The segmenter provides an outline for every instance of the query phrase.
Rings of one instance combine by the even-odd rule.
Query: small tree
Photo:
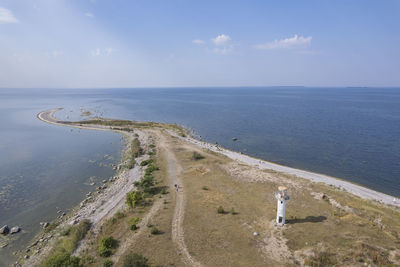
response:
[[[144,192],[139,191],[135,190],[136,191],[131,191],[127,193],[126,198],[126,203],[129,207],[134,208],[136,204],[144,200]]]

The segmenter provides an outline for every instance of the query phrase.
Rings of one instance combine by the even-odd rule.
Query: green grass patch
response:
[[[113,250],[118,246],[118,241],[116,240],[111,236],[106,236],[108,237],[103,237],[100,242],[100,244],[98,250],[100,256],[103,257],[108,257],[112,255],[113,254]]]
[[[82,220],[78,225],[70,227],[67,230],[63,232],[64,235],[58,239],[56,243],[50,253],[48,257],[44,260],[43,265],[45,267],[71,266],[73,267],[77,266],[81,266],[80,259],[76,257],[71,256],[71,254],[76,248],[80,240],[84,238],[91,226],[90,220]]]

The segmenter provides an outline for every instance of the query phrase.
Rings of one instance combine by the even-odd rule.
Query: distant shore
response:
[[[322,183],[339,188],[359,197],[365,199],[374,200],[389,205],[400,207],[400,199],[396,197],[380,192],[337,178],[322,174],[281,165],[253,157],[212,144],[198,140],[190,136],[184,137],[176,135],[174,132],[169,132],[173,135],[175,135],[181,139],[196,145],[200,147],[205,148],[217,153],[220,153],[236,161],[261,169],[267,169],[285,173],[309,180],[318,183]],[[38,114],[38,118],[43,121],[54,124],[65,125],[65,123],[56,119],[53,114],[62,108],[60,108],[50,110],[41,112]],[[93,130],[107,130],[96,127],[92,127]],[[84,126],[85,129],[91,129],[91,127]],[[74,125],[70,125],[74,127],[79,127]]]

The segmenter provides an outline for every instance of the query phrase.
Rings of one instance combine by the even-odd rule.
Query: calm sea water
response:
[[[112,174],[112,169],[88,162],[92,160],[99,162],[106,153],[117,157],[121,147],[120,136],[110,133],[71,130],[67,128],[48,125],[37,120],[35,116],[41,110],[57,107],[66,108],[57,115],[64,119],[80,119],[81,109],[89,109],[94,113],[105,117],[177,123],[192,129],[205,141],[216,142],[228,148],[280,164],[330,175],[351,181],[400,198],[400,88],[279,88],[201,88],[74,90],[0,90],[0,193],[0,209],[0,224],[20,224],[30,232],[19,235],[30,235],[38,229],[39,217],[44,220],[54,218],[55,206],[67,208],[81,200],[71,196],[71,191],[82,197],[90,188],[82,184],[91,176],[105,177]],[[236,142],[231,141],[233,137],[238,138]]]

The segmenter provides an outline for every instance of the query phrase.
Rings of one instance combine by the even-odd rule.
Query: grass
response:
[[[80,259],[76,257],[71,256],[71,254],[76,248],[79,242],[79,241],[83,239],[90,228],[91,224],[89,220],[82,220],[78,225],[69,227],[68,230],[64,231],[64,235],[59,238],[51,251],[49,255],[43,262],[43,267],[74,266],[80,266]]]
[[[254,231],[269,236],[271,232],[292,253],[297,250],[309,266],[321,266],[338,265],[355,266],[365,263],[372,266],[392,266],[388,252],[392,250],[400,250],[400,212],[373,202],[363,200],[341,191],[324,185],[311,183],[298,178],[276,172],[251,169],[252,172],[240,171],[238,176],[229,173],[233,164],[240,165],[221,155],[204,151],[200,153],[201,159],[194,159],[192,151],[196,149],[189,144],[184,144],[177,138],[169,138],[168,141],[175,153],[178,162],[184,171],[180,173],[186,196],[184,224],[185,234],[185,243],[190,254],[205,266],[266,266],[295,265],[294,259],[288,257],[284,259],[275,259],[271,253],[262,254],[262,248],[270,242],[262,242],[260,238],[252,235]],[[119,240],[135,238],[135,245],[128,248],[124,256],[114,262],[115,266],[124,266],[124,259],[134,252],[148,259],[145,264],[169,266],[181,266],[180,256],[171,245],[171,223],[174,212],[175,194],[171,193],[162,196],[162,200],[142,191],[144,200],[164,201],[164,205],[151,219],[147,233],[159,228],[164,232],[156,238],[148,234],[139,235],[131,229],[130,219],[144,216],[150,210],[150,205],[139,205],[125,212],[126,216],[111,224],[104,227],[95,243],[95,247],[103,237],[112,236]],[[274,197],[278,185],[286,185],[289,189],[290,199],[287,205],[286,214],[289,222],[288,227],[274,229],[271,223],[276,215],[276,201]],[[154,156],[158,164],[148,162],[145,175],[155,183],[147,188],[153,189],[167,184],[166,160],[160,152]],[[342,205],[351,207],[355,213],[344,212],[332,207],[329,201],[314,199],[310,192],[322,192]],[[237,214],[236,209],[240,212],[240,216],[218,216],[218,206],[224,213]],[[253,176],[269,178],[262,182],[254,181],[250,182],[245,179]],[[209,171],[204,175],[193,170],[206,167]],[[380,227],[374,220],[380,219],[384,227]],[[236,207],[227,211],[223,208]]]
[[[129,254],[124,257],[123,266],[124,267],[149,267],[148,260],[147,258],[141,255],[135,253],[133,254]]]

